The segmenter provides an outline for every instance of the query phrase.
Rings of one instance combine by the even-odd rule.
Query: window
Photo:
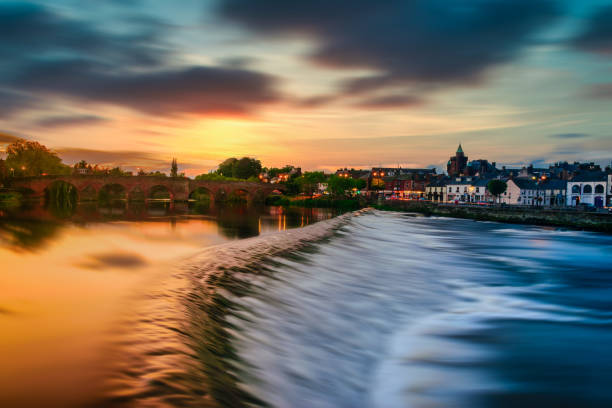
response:
[[[459,187],[456,187],[456,191],[458,194],[459,190]]]
[[[583,192],[584,194],[588,194],[592,193],[592,186],[587,184],[583,188]]]
[[[604,192],[604,186],[600,184],[599,184],[595,186],[595,193],[596,193],[600,194]]]
[[[577,194],[581,193],[580,192],[580,188],[579,185],[573,185],[572,189],[572,193]]]

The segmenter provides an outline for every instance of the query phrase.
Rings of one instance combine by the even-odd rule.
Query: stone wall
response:
[[[510,207],[472,207],[452,205],[443,205],[406,201],[386,201],[373,206],[380,209],[422,213],[421,214],[487,221],[494,221],[510,223],[538,225],[571,228],[612,233],[612,214],[581,211]]]

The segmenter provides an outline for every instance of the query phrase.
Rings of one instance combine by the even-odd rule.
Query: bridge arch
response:
[[[199,186],[190,191],[189,195],[189,199],[191,200],[200,201],[210,201],[210,202],[214,201],[214,196],[213,192],[209,189],[205,187],[201,186]]]
[[[104,201],[119,200],[123,200],[127,199],[127,191],[126,187],[122,184],[118,183],[109,183],[102,186],[99,191],[98,196],[99,200]]]
[[[46,185],[44,189],[44,193],[45,201],[48,203],[62,204],[72,202],[76,203],[79,198],[78,190],[75,185],[66,181],[59,179],[61,180],[56,180]]]
[[[174,200],[174,193],[169,187],[164,184],[158,184],[151,186],[148,192],[148,199],[165,199]]]
[[[232,203],[246,203],[250,202],[251,197],[249,191],[245,189],[241,188],[235,188],[228,197],[228,201]]]

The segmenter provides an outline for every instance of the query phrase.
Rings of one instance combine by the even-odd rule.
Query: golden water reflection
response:
[[[102,208],[80,207],[67,217],[59,219],[43,208],[36,207],[0,217],[0,406],[76,406],[85,404],[99,392],[98,385],[102,384],[108,349],[107,341],[112,332],[129,332],[129,328],[115,327],[133,297],[144,292],[170,272],[175,265],[204,247],[282,229],[297,227],[332,216],[330,211],[318,209],[299,209],[234,207],[218,208],[198,215],[187,208],[172,208],[166,203],[155,207],[130,208],[126,205]]]

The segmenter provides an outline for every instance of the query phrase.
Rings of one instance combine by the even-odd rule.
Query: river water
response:
[[[43,406],[220,406],[323,407],[612,407],[612,235],[371,211],[336,216],[318,209],[287,215],[279,208],[256,210],[238,210],[238,218],[221,213],[206,215],[159,215],[157,219],[89,223],[63,222],[54,236],[32,248],[19,227],[3,225],[0,328],[2,332],[0,393],[8,402]]]

